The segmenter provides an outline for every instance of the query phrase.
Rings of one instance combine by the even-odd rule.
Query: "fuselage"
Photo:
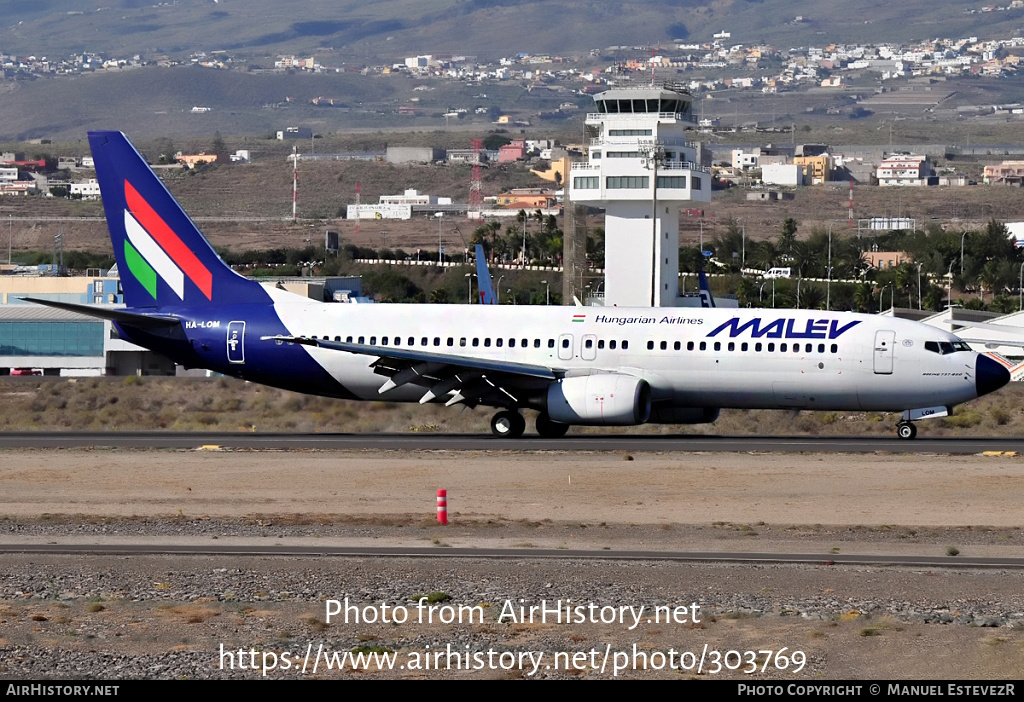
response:
[[[364,400],[420,401],[422,388],[401,385],[379,393],[385,379],[373,369],[373,356],[284,343],[267,338],[279,334],[549,367],[570,376],[597,372],[622,374],[641,378],[649,384],[653,402],[683,407],[829,409],[894,411],[965,402],[988,390],[978,375],[979,356],[953,335],[923,324],[895,318],[850,313],[800,310],[669,308],[609,308],[320,303],[275,290],[272,303],[171,311],[182,319],[185,337],[161,349],[184,363],[281,387]],[[152,339],[136,339],[151,347]],[[537,393],[547,384],[537,382]]]

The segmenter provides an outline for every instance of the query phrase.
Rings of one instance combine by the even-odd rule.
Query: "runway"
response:
[[[991,451],[1024,453],[1024,438],[1008,437],[930,438],[926,436],[907,441],[895,437],[703,435],[583,434],[554,439],[526,436],[519,439],[501,439],[483,434],[384,434],[201,432],[146,431],[140,432],[0,432],[0,448],[74,448],[89,447],[195,449],[202,447],[253,449],[392,450],[401,451],[545,451],[568,452],[591,451],[831,453],[867,453],[971,455]]]
[[[0,544],[0,553],[106,556],[151,555],[276,557],[325,557],[451,559],[603,560],[612,561],[661,561],[742,564],[796,564],[826,566],[840,565],[881,566],[950,569],[976,568],[983,569],[1024,569],[1024,558],[1004,557],[963,557],[915,555],[781,553],[775,552],[615,550],[583,550],[577,549],[406,547],[300,546],[230,545],[224,546],[144,543],[134,544]]]

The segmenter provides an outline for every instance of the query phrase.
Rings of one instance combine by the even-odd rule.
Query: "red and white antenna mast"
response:
[[[468,219],[482,219],[481,157],[482,139],[473,139],[472,144],[474,153],[470,187],[469,193],[468,214]]]

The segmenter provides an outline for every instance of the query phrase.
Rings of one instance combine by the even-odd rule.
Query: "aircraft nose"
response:
[[[986,355],[978,354],[976,368],[976,390],[979,397],[994,391],[1006,385],[1011,379],[1009,371],[1003,366]]]

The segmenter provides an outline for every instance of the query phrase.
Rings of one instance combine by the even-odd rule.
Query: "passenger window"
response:
[[[360,344],[364,344],[365,342],[365,337],[361,336],[358,339],[358,343]]]
[[[515,341],[517,341],[513,338],[510,338],[508,344],[509,348],[514,348],[516,345]]]
[[[479,338],[474,337],[472,341],[472,346],[474,347],[478,347],[479,345]]]
[[[540,348],[541,344],[541,340],[539,339],[535,339],[534,342],[534,347],[536,348]],[[568,347],[568,340],[565,341],[567,342],[563,345]]]
[[[454,345],[454,338],[452,337],[448,337],[447,340],[447,346],[449,347],[453,347]]]
[[[627,350],[628,348],[628,340],[623,340],[621,346],[622,350]]]
[[[569,348],[570,342],[569,344],[569,339],[565,338],[566,339],[562,339],[562,348]],[[537,343],[536,345],[539,345],[539,339]]]
[[[832,344],[830,349],[832,354],[836,354],[838,352],[838,348],[837,344]]]
[[[689,351],[693,351],[694,349],[694,342],[690,340],[687,344],[687,350]]]
[[[755,346],[755,352],[761,352],[762,350],[762,344],[760,343],[756,343]]]
[[[409,337],[407,341],[407,345],[411,347],[416,345],[415,344],[415,338],[413,337]]]
[[[528,339],[522,339],[520,345],[523,347],[528,347],[529,343],[528,344]]]
[[[585,342],[585,346],[588,350],[589,349],[593,348],[594,344],[592,339],[587,339]]]
[[[782,343],[780,346],[780,352],[785,352],[789,349],[788,348],[786,343]]]
[[[825,345],[823,344],[819,344],[818,347],[818,353],[824,353],[825,351]]]
[[[609,343],[609,349],[614,350],[616,349],[616,344],[617,344],[616,340],[610,340]]]
[[[434,346],[436,347],[441,345],[441,340],[439,337],[435,337],[434,340]]]
[[[598,349],[604,349],[605,345],[605,341],[603,339],[598,341]]]
[[[496,346],[500,348],[501,347],[503,346],[503,339],[499,337],[495,340]]]
[[[769,343],[767,346],[767,351],[769,352],[773,352],[775,351],[775,347],[774,343]]]
[[[666,341],[662,341],[660,344],[660,349],[663,350],[667,350],[667,343]]]
[[[748,349],[748,344],[747,342],[743,342],[741,345],[741,351],[746,352]]]
[[[813,345],[809,343],[805,344],[805,352],[810,354],[813,350]]]
[[[424,346],[428,346],[428,341],[429,341],[427,337],[422,337],[421,340],[421,345]]]
[[[674,343],[674,350],[679,351],[681,348],[681,342],[677,341],[675,342]]]
[[[721,351],[721,342],[715,342],[714,345],[714,350],[717,351]]]
[[[491,339],[489,338],[485,338],[484,341],[484,347],[490,347],[491,345]]]
[[[648,350],[653,350],[654,346],[654,342],[652,340],[647,342],[647,346]]]
[[[376,345],[376,338],[375,336],[371,336],[370,338],[369,345],[374,346],[372,345]]]
[[[700,344],[699,348],[701,351],[705,351],[706,349],[706,342],[702,341]]]
[[[386,346],[387,344],[388,346],[388,341],[389,337],[382,337],[382,345]]]
[[[467,340],[465,337],[461,337],[463,338],[460,338],[460,344],[459,342],[460,347],[465,347],[467,344]]]
[[[554,339],[549,339],[548,342],[548,348],[554,348],[555,344]]]
[[[346,339],[347,344],[348,343],[352,343],[353,339],[353,337],[352,336],[348,336]]]

